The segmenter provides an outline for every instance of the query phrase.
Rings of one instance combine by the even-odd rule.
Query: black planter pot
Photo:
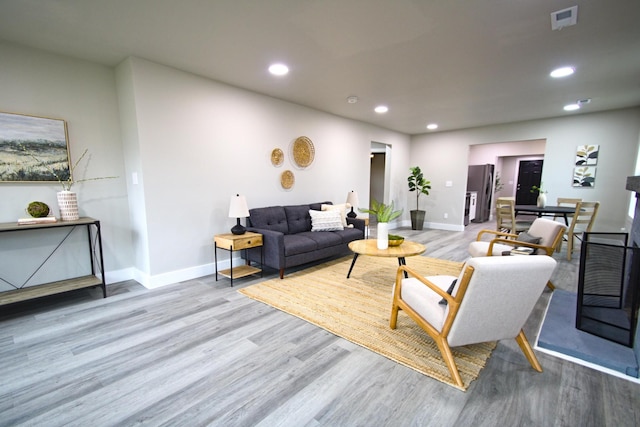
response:
[[[420,210],[411,210],[410,213],[412,230],[422,230],[423,228],[425,215],[426,211]]]

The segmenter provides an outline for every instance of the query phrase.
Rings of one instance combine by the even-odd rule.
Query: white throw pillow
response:
[[[343,230],[344,228],[341,221],[340,215],[340,211],[336,210],[320,211],[314,210],[310,210],[309,213],[311,217],[312,225],[311,231],[315,232],[318,231],[336,231]]]
[[[321,205],[321,211],[340,211],[340,217],[343,228],[353,228],[353,225],[348,225],[346,219],[346,213],[350,210],[351,206],[349,203],[337,204],[336,205],[324,204]]]

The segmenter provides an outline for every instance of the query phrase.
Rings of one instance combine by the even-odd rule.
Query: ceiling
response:
[[[114,67],[128,56],[135,56],[294,103],[409,134],[425,134],[427,123],[438,122],[440,131],[630,107],[640,104],[640,0],[447,0],[44,0],[0,0],[0,39]],[[550,13],[578,4],[577,25],[552,31]],[[550,79],[549,71],[564,64],[576,67],[575,75],[562,79]],[[273,77],[266,71],[271,62],[285,62],[291,70],[286,77]],[[589,98],[593,101],[577,112],[567,113],[561,108],[566,104]],[[382,103],[389,107],[387,114],[377,114],[372,109]],[[345,100],[355,94],[360,100],[352,105]]]

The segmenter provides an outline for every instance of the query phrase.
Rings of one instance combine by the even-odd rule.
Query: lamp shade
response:
[[[249,217],[249,211],[245,196],[237,194],[231,197],[229,209],[229,217],[234,218]]]
[[[351,205],[351,211],[346,215],[350,218],[354,218],[357,217],[357,213],[353,210],[359,205],[359,203],[357,192],[353,191],[348,192],[346,204],[347,203]]]
[[[357,208],[357,207],[359,204],[358,196],[357,192],[353,191],[349,191],[351,192],[348,192],[346,203],[348,203],[353,207]]]

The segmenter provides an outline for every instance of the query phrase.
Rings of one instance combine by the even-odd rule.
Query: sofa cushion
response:
[[[281,232],[286,234],[289,233],[289,228],[285,211],[285,208],[281,206],[271,206],[273,207],[256,208],[248,210],[250,215],[249,219],[252,227]]]
[[[288,224],[289,234],[294,234],[311,230],[311,219],[309,214],[310,206],[305,204],[306,205],[298,205],[284,206],[284,208]]]
[[[290,234],[284,236],[284,255],[287,257],[294,255],[302,254],[314,251],[318,249],[318,245],[315,240],[311,239],[309,236],[313,232],[304,232],[306,233]],[[318,234],[317,232],[312,234]]]
[[[340,231],[333,232],[332,234],[338,235],[342,239],[342,243],[348,243],[357,240],[364,239],[364,234],[362,230],[355,228],[345,228],[344,230]]]
[[[298,235],[313,240],[316,244],[317,249],[322,249],[329,248],[335,246],[339,246],[343,243],[341,237],[334,232],[305,232]]]
[[[321,211],[309,210],[312,226],[311,231],[316,232],[330,231],[334,231],[343,230],[343,227],[340,215],[340,211],[335,210],[329,211]]]

